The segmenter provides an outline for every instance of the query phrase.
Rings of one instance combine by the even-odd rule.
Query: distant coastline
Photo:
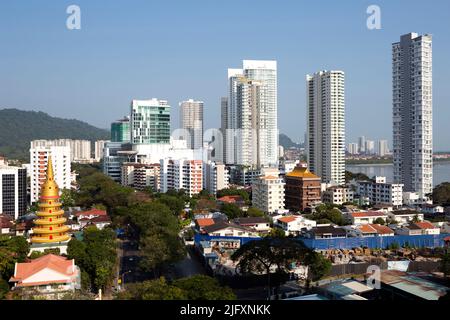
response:
[[[359,160],[353,159],[347,159],[345,163],[347,164],[345,165],[365,165],[378,166],[389,165],[393,165],[392,159],[364,159]],[[438,158],[433,160],[434,163],[450,163],[450,158]]]

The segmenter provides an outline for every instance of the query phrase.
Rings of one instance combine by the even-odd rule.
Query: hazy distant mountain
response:
[[[23,111],[15,109],[2,109],[0,112],[0,155],[6,156],[7,158],[14,159],[29,160],[29,155],[30,141],[38,139],[79,139],[95,141],[100,140],[109,139],[110,135],[108,130],[100,129],[79,120],[73,120],[52,117],[45,113],[32,111]]]
[[[291,140],[288,136],[284,134],[280,134],[279,137],[279,145],[283,146],[285,149],[294,147],[299,148],[303,147],[303,145],[301,144],[296,143]]]

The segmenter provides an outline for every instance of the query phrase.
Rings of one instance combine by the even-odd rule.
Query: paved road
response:
[[[122,248],[120,257],[120,275],[125,286],[129,283],[134,283],[152,279],[153,277],[152,273],[147,273],[140,270],[139,265],[139,261],[142,259],[139,255],[138,245],[137,242],[129,240],[124,240],[120,242]]]
[[[199,274],[206,274],[205,268],[194,254],[190,248],[188,248],[186,256],[183,260],[175,264],[170,273],[171,276],[176,279],[186,277],[188,277]]]

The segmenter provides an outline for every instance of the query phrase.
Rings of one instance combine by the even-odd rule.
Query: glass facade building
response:
[[[131,144],[170,144],[170,107],[165,100],[152,99],[150,100],[133,100],[131,106]]]

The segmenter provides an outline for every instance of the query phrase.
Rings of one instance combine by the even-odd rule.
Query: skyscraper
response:
[[[0,213],[7,215],[14,220],[26,214],[27,206],[27,174],[25,168],[10,166],[2,162],[0,157]]]
[[[170,144],[170,107],[166,100],[159,100],[154,98],[150,100],[133,100],[131,104],[131,120],[130,124],[131,136],[131,144]]]
[[[344,71],[321,71],[311,75],[307,75],[307,131],[308,135],[307,144],[307,150],[308,166],[311,171],[322,178],[323,182],[339,185],[345,183],[345,109],[344,86]]]
[[[46,180],[46,173],[48,160],[51,156],[53,164],[52,172],[54,173],[54,179],[61,190],[66,189],[71,189],[72,176],[71,175],[71,151],[69,146],[38,146],[34,147],[31,143],[30,156],[30,171],[31,203],[35,203],[38,199],[39,193],[40,195],[41,186]]]
[[[203,101],[194,101],[192,98],[186,101],[180,102],[180,127],[188,132],[187,147],[191,149],[200,149],[203,145],[203,132],[204,128],[203,115],[203,108],[204,104]]]
[[[358,138],[358,142],[359,152],[361,154],[365,154],[366,152],[366,140],[365,136],[362,136]]]
[[[432,123],[432,35],[426,35],[418,36],[415,32],[400,36],[400,42],[392,43],[393,81],[393,147],[394,169],[394,182],[404,184],[404,192],[418,192],[421,198],[432,192],[433,180],[433,171],[432,154],[433,150]]]
[[[131,136],[130,127],[130,120],[129,116],[128,116],[124,118],[116,121],[111,124],[111,142],[130,142],[130,134]]]
[[[229,95],[227,106],[226,161],[229,164],[245,165],[254,167],[267,166],[277,166],[278,160],[278,139],[277,116],[277,65],[276,61],[243,60],[243,69],[228,69]]]
[[[387,140],[380,140],[377,142],[377,146],[376,151],[377,155],[382,157],[389,153],[388,143]]]

